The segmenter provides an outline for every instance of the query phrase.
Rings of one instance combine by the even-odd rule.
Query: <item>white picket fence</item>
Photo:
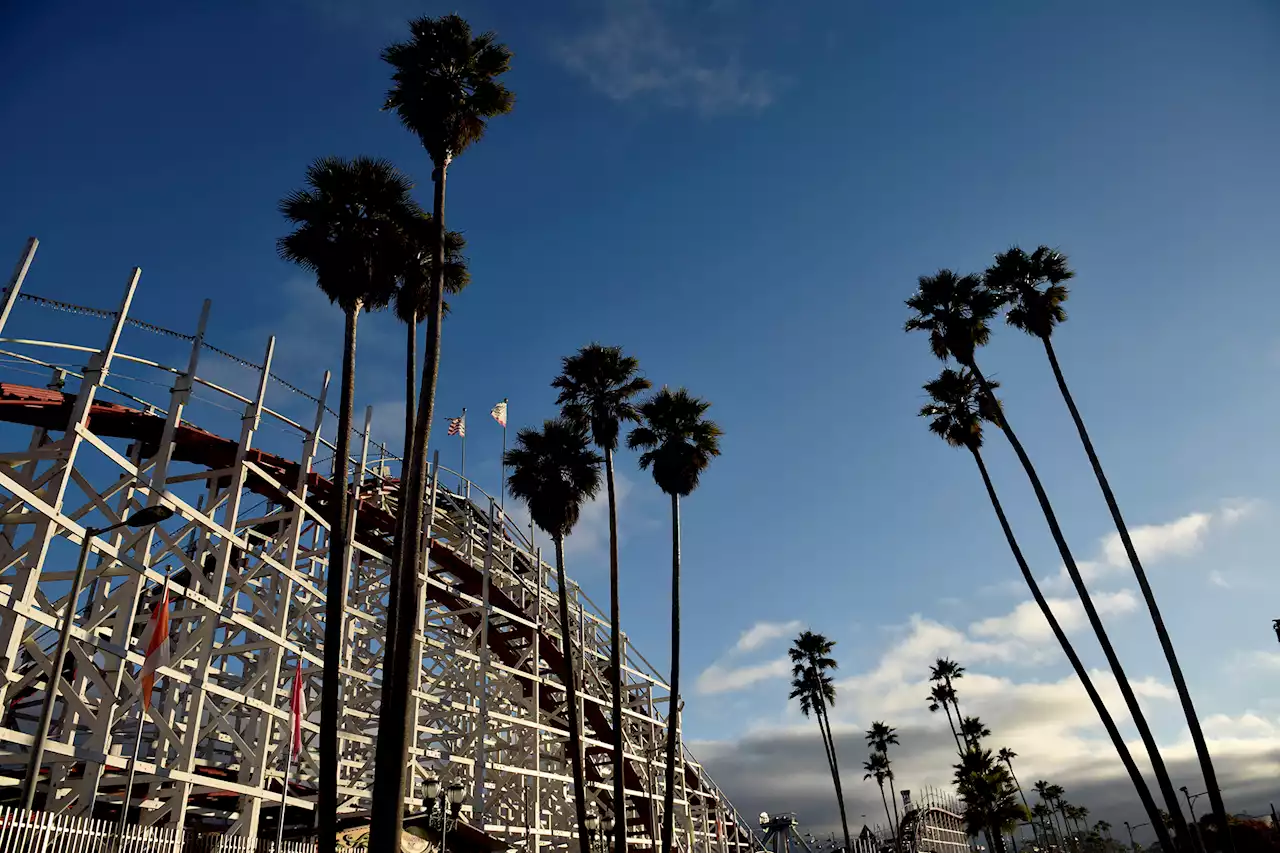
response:
[[[122,835],[116,823],[42,811],[31,812],[0,806],[0,853],[317,853],[314,840],[285,842],[277,852],[275,840],[192,832],[179,833],[173,828],[127,825]]]

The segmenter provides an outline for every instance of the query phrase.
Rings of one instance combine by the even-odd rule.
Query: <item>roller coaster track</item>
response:
[[[290,688],[300,658],[307,703],[303,755],[288,785],[286,825],[310,825],[315,802],[316,754],[329,533],[336,485],[315,469],[329,443],[321,437],[327,394],[302,395],[315,404],[314,422],[306,427],[267,407],[274,338],[260,363],[236,359],[257,372],[255,389],[241,394],[199,377],[208,302],[195,335],[170,334],[191,344],[185,369],[118,351],[139,276],[135,270],[117,311],[93,311],[112,327],[100,345],[0,337],[0,369],[48,370],[51,388],[0,381],[0,708],[0,778],[20,779],[51,666],[51,637],[71,610],[75,627],[39,792],[46,810],[109,818],[122,807],[128,757],[138,748],[138,771],[129,818],[146,824],[208,829],[244,836],[273,835],[280,811]],[[430,555],[421,569],[408,807],[419,806],[428,777],[467,785],[464,819],[515,845],[576,847],[567,755],[566,693],[560,680],[567,638],[580,683],[589,797],[601,811],[624,814],[632,846],[651,847],[661,820],[663,754],[670,696],[661,676],[628,644],[624,646],[625,808],[612,804],[608,623],[578,586],[570,584],[572,618],[562,631],[557,612],[555,576],[525,535],[477,485],[434,465],[428,507]],[[343,811],[368,809],[380,695],[388,568],[398,483],[380,462],[371,465],[367,418],[352,492],[355,545],[345,603],[340,790]],[[693,757],[682,747],[675,802],[680,848],[720,853],[760,849],[759,839]],[[163,582],[176,602],[171,617],[172,662],[161,674],[155,706],[139,726],[139,636]],[[172,519],[151,529],[117,531],[96,539],[85,591],[67,602],[69,570],[87,527],[115,523],[141,507],[161,504],[175,511]],[[168,404],[155,406],[111,381],[121,364],[158,378],[170,388]],[[239,409],[238,436],[195,427],[187,408],[206,402]],[[21,326],[12,314],[30,261],[27,257],[0,302],[0,335]],[[262,450],[264,421],[293,435],[296,455]],[[79,372],[43,359],[50,349],[89,360]],[[80,307],[43,299],[63,311]]]

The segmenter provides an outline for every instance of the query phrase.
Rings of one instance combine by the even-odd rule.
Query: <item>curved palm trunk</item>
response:
[[[833,778],[841,819],[842,829],[845,842],[845,849],[851,853],[853,849],[851,845],[846,810],[833,734],[830,727],[830,722],[826,710],[825,702],[820,695],[815,703],[818,709],[820,727],[823,733],[824,741],[828,748],[828,756]]]
[[[670,691],[667,725],[665,784],[663,807],[662,853],[671,853],[674,840],[674,799],[679,715],[680,637],[680,532],[679,495],[672,493],[672,561],[671,668]]]
[[[318,835],[320,853],[332,853],[336,848],[336,822],[339,774],[339,729],[342,707],[341,663],[342,659],[345,592],[350,551],[348,486],[351,424],[353,418],[357,321],[361,307],[358,303],[345,315],[342,383],[333,471],[333,515],[330,520],[329,561],[327,569],[320,738],[320,775],[318,795],[319,822]]]
[[[984,394],[996,413],[997,423],[1012,446],[1032,486],[1049,528],[1090,623],[1110,666],[1134,723],[1148,752],[1167,809],[1175,822],[1175,832],[1181,840],[1188,837],[1187,829],[1172,782],[1146,718],[1117,655],[1069,548],[1038,474],[996,400],[986,379],[973,362],[965,366],[970,367],[979,381]]]
[[[886,820],[889,824],[889,828],[894,837],[894,847],[896,850],[898,841],[896,833],[894,829],[887,799],[885,795],[884,779],[877,779],[882,796],[886,815]]]
[[[890,793],[895,795],[890,798],[893,808],[895,837],[898,837],[900,830],[900,819],[896,803],[899,795],[896,789],[896,784],[894,775],[891,769],[889,769],[888,776],[890,787]],[[886,760],[886,764],[888,764],[887,751],[885,752]]]
[[[444,208],[447,162],[438,165],[434,173],[434,220],[438,229],[434,249],[434,263],[427,323],[423,373],[413,433],[413,453],[409,456],[407,477],[402,473],[403,522],[399,534],[399,561],[392,571],[398,576],[399,588],[393,622],[398,625],[414,625],[419,568],[423,561],[423,508],[426,484],[425,462],[433,417],[440,356],[440,332],[442,323],[445,234]],[[384,681],[406,686],[381,703],[372,801],[370,847],[375,851],[399,852],[403,833],[404,784],[408,759],[411,699],[412,651],[414,642],[397,642],[384,653]],[[332,853],[324,848],[318,853]]]
[[[1042,336],[1042,341],[1060,392],[1066,404],[1105,500],[1149,612],[1173,679],[1197,754],[1225,853],[1233,853],[1234,847],[1228,829],[1225,809],[1212,761],[1189,690],[1159,608],[1115,497],[1065,379],[1049,336]]]
[[[1030,807],[1014,771],[1013,770],[1011,761],[1006,761],[1009,772],[1029,817],[1030,817]],[[997,508],[997,511],[1003,519],[1003,512],[994,493],[994,489],[990,482],[984,467],[979,459],[979,463],[983,472],[984,482],[988,484],[988,488],[989,494]],[[1044,597],[1039,594],[1038,584],[1032,575],[1031,582],[1036,588],[1032,593],[1036,596],[1037,604]],[[1012,533],[1010,529],[1008,536],[1010,543],[1016,545],[1013,540]],[[1036,835],[1034,822],[1032,821],[1033,839]],[[1014,832],[1016,835],[1017,827],[1015,824]],[[1031,574],[1028,568],[1027,575]]]
[[[560,615],[564,667],[561,674],[565,686],[568,709],[570,762],[574,786],[574,803],[578,826],[580,851],[590,851],[590,833],[585,824],[587,813],[585,794],[585,782],[577,685],[577,671],[574,657],[568,598],[568,586],[564,562],[564,540],[562,535],[554,538],[557,568],[558,599]]]
[[[623,681],[620,618],[619,569],[616,496],[612,448],[605,447],[605,458],[610,540],[610,627],[613,748],[613,774],[614,850],[618,853],[626,853],[627,827],[625,789],[625,769],[622,694]]]
[[[943,701],[942,705],[946,713],[957,747],[958,753],[963,757],[964,748],[962,747],[959,734],[956,728],[955,724],[952,720],[951,709],[949,702]]]
[[[1044,595],[1020,548],[997,494],[981,454],[976,448],[970,448],[981,475],[990,500],[1008,544],[1033,597],[1091,701],[1127,772],[1153,827],[1162,827],[1157,806],[1150,790],[1111,714]],[[1173,850],[1167,831],[1162,828],[1155,830],[1165,850]]]

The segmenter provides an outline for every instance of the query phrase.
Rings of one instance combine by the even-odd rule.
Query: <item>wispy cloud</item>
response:
[[[761,681],[782,678],[790,672],[790,660],[784,656],[760,663],[736,667],[715,663],[710,666],[699,675],[696,684],[696,689],[699,694],[707,695],[742,690]]]
[[[756,623],[741,634],[734,648],[738,652],[745,652],[757,649],[769,642],[776,639],[788,636],[798,631],[803,627],[803,623],[798,620],[783,623],[762,621]]]
[[[703,28],[677,24],[670,20],[682,10],[662,7],[657,0],[620,0],[603,4],[600,16],[592,25],[559,43],[556,55],[567,68],[585,78],[596,89],[616,101],[647,97],[669,106],[695,109],[704,115],[758,111],[770,105],[776,97],[778,81],[771,73],[745,68],[738,56],[707,37]]]

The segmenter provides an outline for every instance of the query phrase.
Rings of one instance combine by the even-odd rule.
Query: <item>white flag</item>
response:
[[[507,425],[507,400],[505,399],[493,407],[490,414],[504,429]]]

